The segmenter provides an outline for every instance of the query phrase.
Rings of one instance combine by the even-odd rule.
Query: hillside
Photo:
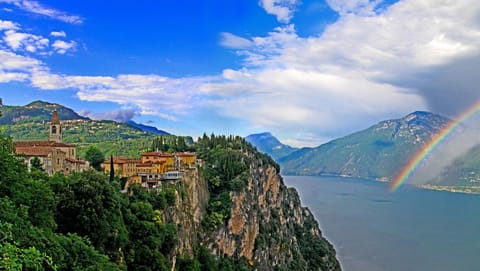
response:
[[[269,155],[276,160],[277,160],[290,154],[299,149],[283,144],[275,137],[269,132],[264,132],[266,133],[252,134],[246,137],[245,140],[254,146],[258,148],[258,150]]]
[[[137,157],[144,152],[150,150],[153,140],[157,138],[161,135],[168,141],[171,137],[167,132],[159,130],[154,127],[138,124],[134,122],[124,123],[120,123],[108,120],[91,120],[81,116],[71,109],[61,105],[40,101],[36,101],[24,106],[10,106],[6,105],[1,107],[2,116],[0,118],[0,132],[12,137],[14,141],[35,140],[44,140],[48,138],[48,130],[47,125],[51,119],[53,111],[57,110],[63,129],[63,141],[77,145],[79,156],[83,157],[86,149],[90,146],[96,146],[107,156],[111,155],[132,156]],[[188,143],[193,141],[190,137],[186,137]]]
[[[0,125],[10,124],[15,124],[29,122],[37,122],[50,121],[53,111],[57,111],[60,119],[65,120],[69,120],[80,119],[87,120],[88,118],[83,117],[79,115],[71,109],[66,107],[59,104],[50,103],[42,101],[35,101],[31,103],[24,106],[13,106],[5,105],[1,107],[2,115],[0,118]]]
[[[284,174],[293,175],[326,175],[359,177],[363,178],[387,180],[391,179],[396,173],[407,162],[410,157],[436,133],[448,124],[450,120],[438,115],[426,112],[414,112],[400,119],[383,121],[362,131],[334,140],[315,148],[305,148],[297,151],[279,160]]]

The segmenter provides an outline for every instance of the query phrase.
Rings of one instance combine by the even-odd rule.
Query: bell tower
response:
[[[62,142],[62,134],[60,122],[58,116],[58,112],[55,110],[53,113],[50,125],[49,134],[49,141],[52,141],[60,143]]]

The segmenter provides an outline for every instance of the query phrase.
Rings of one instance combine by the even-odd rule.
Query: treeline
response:
[[[172,269],[172,259],[177,256],[176,270],[189,270],[202,271],[219,270],[223,271],[244,270],[248,266],[245,260],[225,257],[213,257],[205,248],[198,246],[193,258],[183,255],[176,255],[177,233],[177,225],[162,222],[162,212],[174,205],[177,192],[174,187],[168,187],[159,192],[147,192],[137,186],[133,186],[127,194],[121,194],[119,180],[109,181],[109,176],[93,170],[68,176],[57,174],[51,178],[39,169],[33,168],[30,173],[14,154],[12,139],[0,134],[0,270],[153,270],[166,271]]]
[[[195,151],[195,147],[190,137],[178,136],[170,135],[166,137],[161,136],[154,139],[152,143],[151,151],[155,151],[168,152],[172,153],[175,152],[180,152]]]
[[[208,137],[205,133],[198,141],[196,145],[197,156],[205,161],[204,166],[202,169],[204,176],[207,181],[210,194],[210,200],[207,209],[207,213],[203,221],[203,226],[208,230],[213,230],[220,226],[225,224],[230,217],[231,204],[230,191],[241,191],[247,186],[249,175],[249,167],[253,159],[260,160],[265,165],[273,165],[279,173],[279,165],[269,156],[260,152],[243,138],[238,136],[217,136],[213,134]]]

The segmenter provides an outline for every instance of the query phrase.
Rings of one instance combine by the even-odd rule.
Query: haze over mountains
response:
[[[303,148],[282,156],[272,150],[271,146],[280,146],[284,149],[293,150],[276,141],[274,137],[268,134],[257,135],[250,142],[255,145],[261,150],[273,156],[281,165],[283,175],[311,175],[334,176],[357,177],[385,181],[390,181],[407,163],[411,157],[435,135],[449,124],[452,120],[439,115],[427,112],[417,111],[402,118],[383,121],[364,130],[331,141],[314,148]],[[463,146],[452,144],[450,152],[445,151],[434,154],[425,164],[414,184],[427,184],[446,185],[472,188],[480,185],[480,146],[475,147],[476,141],[471,142],[460,142]],[[452,153],[452,149],[458,149],[457,157]],[[466,130],[459,133],[464,135],[465,141],[470,139],[465,136]],[[274,141],[276,144],[267,144]]]

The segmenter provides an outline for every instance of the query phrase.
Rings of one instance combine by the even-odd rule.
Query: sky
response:
[[[365,128],[385,119],[399,118],[417,110],[426,110],[453,118],[480,99],[480,75],[480,3],[476,0],[335,0],[317,1],[309,0],[149,1],[145,0],[127,1],[66,1],[0,0],[0,96],[7,105],[24,105],[37,99],[62,104],[92,119],[134,120],[179,135],[199,136],[205,133],[246,135],[270,131],[283,142],[295,146],[314,146]]]

